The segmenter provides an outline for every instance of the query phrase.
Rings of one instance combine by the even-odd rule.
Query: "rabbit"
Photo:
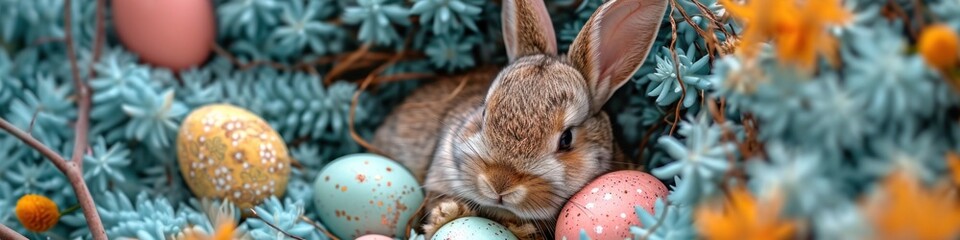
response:
[[[550,17],[542,0],[503,0],[502,31],[509,63],[501,68],[479,68],[454,78],[432,82],[416,89],[393,110],[375,132],[372,144],[411,171],[427,192],[423,233],[427,240],[445,223],[464,216],[481,216],[503,224],[520,239],[550,238],[560,210],[570,197],[595,178],[614,169],[613,163],[620,153],[614,142],[610,120],[602,108],[614,92],[627,82],[647,58],[667,8],[667,0],[610,0],[601,5],[585,24],[565,55],[559,55]]]

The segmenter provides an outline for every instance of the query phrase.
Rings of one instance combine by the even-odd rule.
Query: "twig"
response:
[[[645,149],[651,138],[653,133],[665,120],[663,121],[659,121],[649,127],[646,131],[638,147],[639,151],[639,157],[638,161],[640,166],[646,168],[647,163],[645,158],[644,160],[643,152]],[[665,119],[668,116],[664,116]]]
[[[304,238],[291,234],[278,227],[272,223],[266,220],[269,220],[267,219],[261,218],[258,214],[254,208],[249,208],[248,210],[252,213],[254,217],[261,219],[265,224],[290,238],[293,238],[299,240],[305,240]]]
[[[19,233],[2,224],[0,224],[0,239],[21,240],[27,240],[29,239],[25,237]]]
[[[726,125],[726,120],[718,106],[711,100],[707,105],[708,111],[712,116],[715,123],[721,127],[721,141],[735,144],[740,150],[744,154],[748,151],[745,146],[745,145],[737,141],[732,131]],[[730,170],[725,173],[724,180],[728,179],[731,177],[736,177],[740,176],[738,168],[730,168]],[[736,159],[732,151],[724,151],[728,161],[731,166],[736,166]]]
[[[351,137],[355,142],[371,152],[377,154],[390,158],[390,156],[383,151],[377,148],[362,138],[356,131],[354,126],[356,107],[359,101],[360,94],[372,83],[374,79],[388,68],[396,63],[404,57],[405,52],[400,51],[390,58],[388,62],[371,71],[355,92],[352,98],[349,110],[348,125],[349,132]],[[370,48],[370,44],[364,44],[362,47],[340,65],[334,67],[328,74],[324,82],[330,81],[347,68],[353,62],[361,56],[365,55]],[[413,38],[413,34],[408,34],[405,38],[403,45],[404,47],[409,46]],[[409,32],[416,32],[415,28]],[[346,64],[347,67],[340,68]]]
[[[71,0],[64,0],[64,31],[68,57],[70,61],[71,72],[77,93],[78,117],[75,126],[75,143],[72,161],[68,163],[44,146],[49,153],[45,154],[69,179],[81,206],[90,231],[94,239],[101,240],[107,239],[104,229],[95,204],[83,178],[83,155],[88,143],[89,117],[91,101],[89,87],[81,80],[73,44],[71,8]],[[98,0],[97,21],[99,31],[102,27],[102,14],[103,0]],[[17,129],[4,120],[4,129],[16,135]],[[34,139],[34,148],[41,150],[42,144]],[[32,137],[25,135],[18,136],[21,140],[28,141],[23,137]],[[97,36],[97,40],[101,39]]]
[[[216,42],[212,42],[211,45],[215,53],[227,59],[241,70],[245,70],[261,65],[267,65],[279,69],[284,70],[288,70],[292,68],[288,66],[281,64],[262,61],[255,61],[247,63],[242,63],[231,53],[220,46]]]
[[[227,59],[239,70],[243,71],[260,66],[268,66],[278,70],[291,71],[303,71],[315,76],[320,76],[319,71],[318,73],[314,66],[328,64],[346,58],[347,61],[334,67],[324,80],[325,84],[329,85],[335,77],[347,71],[368,67],[374,65],[379,62],[389,60],[397,54],[401,54],[405,59],[406,57],[417,58],[423,57],[422,53],[411,51],[404,51],[396,53],[387,53],[369,52],[367,48],[361,48],[351,52],[317,58],[313,60],[300,62],[292,65],[274,62],[267,60],[255,60],[244,64],[231,53],[215,42],[211,42],[211,46],[216,54]],[[405,79],[390,79],[390,81],[407,80]]]
[[[352,64],[358,60],[368,52],[371,45],[369,44],[364,44],[356,51],[351,54],[344,61],[344,62],[337,65],[332,68],[327,75],[324,80],[324,84],[328,85],[332,83],[334,79],[347,70]]]
[[[37,119],[39,114],[42,110],[43,108],[41,107],[37,109],[36,109],[33,114],[31,118],[31,120],[28,126],[27,132],[28,134],[32,134],[32,130],[34,129],[35,123]]]
[[[673,60],[676,75],[676,79],[681,88],[681,96],[677,101],[677,105],[675,111],[675,121],[672,126],[669,133],[672,136],[674,132],[680,121],[680,110],[686,94],[686,88],[682,79],[680,75],[680,70],[678,56],[676,51],[677,31],[677,25],[675,20],[671,15],[670,20],[672,31],[672,39],[670,45],[670,50]],[[675,1],[671,1],[671,4],[675,10],[678,7]]]
[[[94,41],[93,52],[93,58],[88,66],[88,79],[94,75],[94,67],[101,55],[102,51],[103,40],[105,36],[104,18],[105,4],[105,0],[97,0],[96,15],[96,33]]]
[[[54,38],[46,37],[42,37],[33,41],[32,45],[35,46],[43,45],[49,43],[57,43],[62,42],[65,40],[62,38]]]
[[[707,18],[710,22],[714,24],[716,28],[720,29],[721,32],[727,37],[736,37],[735,30],[733,33],[727,32],[722,23],[722,21],[718,20],[717,16],[704,5],[699,1],[692,1],[704,15],[703,16]]]
[[[387,76],[379,77],[374,80],[375,83],[385,83],[401,81],[409,80],[414,79],[426,79],[434,77],[435,75],[427,73],[401,73],[399,74],[395,74]]]
[[[466,85],[470,78],[465,76],[460,78],[462,79],[461,80],[457,87],[443,99],[440,100],[439,103],[444,103],[450,101],[460,93]],[[433,101],[423,101],[421,102],[415,102],[411,103],[406,107],[420,107],[425,106],[430,103],[437,103]]]
[[[762,142],[759,141],[758,134],[758,130],[756,126],[756,119],[752,115],[748,114],[744,114],[743,119],[743,127],[745,128],[746,138],[744,142],[745,145],[748,150],[748,156],[756,156],[760,155],[761,157],[765,154],[763,151],[764,148]]]
[[[673,8],[677,10],[688,24],[704,39],[706,44],[708,55],[713,59],[713,53],[719,48],[717,43],[719,42],[716,38],[716,34],[709,34],[704,30],[697,25],[697,23],[693,21],[691,17],[687,14],[685,9],[677,3],[677,0],[674,0],[670,2]],[[676,31],[674,28],[674,36],[676,36]],[[671,15],[671,21],[675,21]]]
[[[310,224],[325,234],[329,239],[336,240],[340,240],[340,239],[331,233],[325,228],[321,226],[321,225],[306,217],[301,215],[300,218],[301,220]]]
[[[87,134],[90,129],[90,87],[83,83],[83,79],[80,78],[80,70],[77,64],[77,55],[74,51],[72,29],[70,22],[70,0],[64,1],[64,13],[65,17],[63,29],[66,38],[67,50],[67,57],[70,61],[70,73],[73,78],[73,85],[77,92],[77,121],[74,126],[73,151],[73,157],[70,158],[81,172],[83,172],[83,154],[87,147]],[[97,28],[98,32],[95,38],[93,49],[94,49],[94,56],[88,67],[89,70],[88,74],[93,74],[93,65],[96,63],[99,53],[100,30],[103,30],[102,15],[103,0],[97,0]]]
[[[384,151],[380,150],[365,140],[356,132],[354,124],[355,118],[356,107],[359,101],[360,94],[372,83],[376,76],[382,72],[388,67],[397,62],[403,55],[399,54],[389,62],[381,66],[370,73],[355,92],[352,98],[349,111],[348,124],[349,132],[354,141],[369,151],[373,153],[389,157]]]
[[[25,143],[35,149],[42,155],[51,161],[57,169],[61,171],[66,176],[72,187],[82,208],[84,215],[87,220],[88,227],[94,239],[99,240],[106,240],[107,238],[103,226],[89,190],[86,185],[84,180],[82,171],[76,167],[78,164],[72,162],[68,163],[65,159],[49,148],[28,134],[19,129],[4,119],[0,117],[0,128],[5,130]]]

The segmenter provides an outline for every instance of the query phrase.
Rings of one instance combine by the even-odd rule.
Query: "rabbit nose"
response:
[[[505,203],[517,204],[522,198],[523,188],[520,186],[511,186],[508,179],[504,178],[498,178],[488,177],[485,175],[478,175],[478,187],[480,194],[494,201],[498,204],[502,205]]]

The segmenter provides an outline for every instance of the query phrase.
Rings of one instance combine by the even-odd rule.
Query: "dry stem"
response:
[[[348,122],[348,126],[351,137],[360,145],[362,146],[370,152],[388,157],[384,151],[380,150],[362,138],[356,131],[354,126],[356,107],[359,101],[359,96],[373,81],[376,77],[378,75],[401,59],[403,55],[398,53],[395,57],[385,64],[377,68],[368,75],[355,92],[352,98],[349,114]]]
[[[327,75],[324,80],[325,85],[331,84],[335,78],[350,68],[353,63],[357,61],[368,52],[369,52],[370,44],[363,44],[361,48],[356,51],[348,56],[344,62],[333,67]]]
[[[101,222],[91,195],[85,183],[82,171],[77,166],[77,162],[68,162],[54,151],[37,140],[0,117],[0,128],[5,130],[36,150],[53,163],[55,167],[65,175],[73,188],[87,221],[88,226],[95,240],[103,240],[107,239],[103,226]]]
[[[304,238],[294,235],[278,227],[268,220],[270,220],[271,219],[266,219],[259,216],[257,212],[254,208],[249,208],[250,214],[251,212],[254,217],[261,219],[263,223],[264,223],[275,230],[288,237],[298,240],[305,240]]]
[[[675,121],[670,130],[669,135],[672,136],[676,128],[681,120],[680,110],[683,104],[682,104],[686,96],[686,88],[680,74],[679,69],[680,69],[679,64],[678,56],[676,50],[677,30],[677,26],[676,22],[671,15],[670,20],[672,31],[672,37],[670,45],[670,50],[674,65],[676,75],[676,79],[681,88],[681,96],[677,101],[677,105],[675,111]],[[671,1],[672,9],[677,9],[678,7],[675,1]]]
[[[0,224],[0,239],[21,240],[26,240],[29,239],[25,237],[19,233],[2,224]]]
[[[78,97],[78,117],[75,126],[75,145],[72,159],[69,163],[38,141],[14,127],[7,122],[3,120],[4,128],[41,152],[48,151],[43,154],[55,164],[67,177],[73,188],[86,220],[89,229],[94,239],[101,240],[107,240],[106,234],[95,204],[83,177],[83,156],[88,144],[89,116],[91,106],[90,89],[81,79],[73,45],[71,9],[71,0],[64,0],[64,25],[65,39],[71,71]],[[98,0],[97,11],[97,33],[94,44],[100,44],[103,27],[103,10],[104,4],[103,0]],[[99,45],[94,45],[94,51],[99,50]],[[91,63],[96,62],[96,56],[100,54],[95,52],[95,57]]]

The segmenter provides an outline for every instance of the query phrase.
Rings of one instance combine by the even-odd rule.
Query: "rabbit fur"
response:
[[[391,112],[375,133],[373,145],[408,168],[423,185],[428,194],[423,230],[428,239],[443,224],[459,217],[477,215],[502,223],[521,239],[551,238],[557,215],[570,196],[599,175],[611,171],[619,152],[614,141],[609,118],[601,109],[614,92],[628,81],[645,60],[657,34],[668,4],[667,0],[610,0],[601,5],[584,26],[565,55],[559,54],[552,24],[543,0],[503,0],[503,33],[509,64],[500,68],[480,68],[449,79],[441,79],[418,88]]]

